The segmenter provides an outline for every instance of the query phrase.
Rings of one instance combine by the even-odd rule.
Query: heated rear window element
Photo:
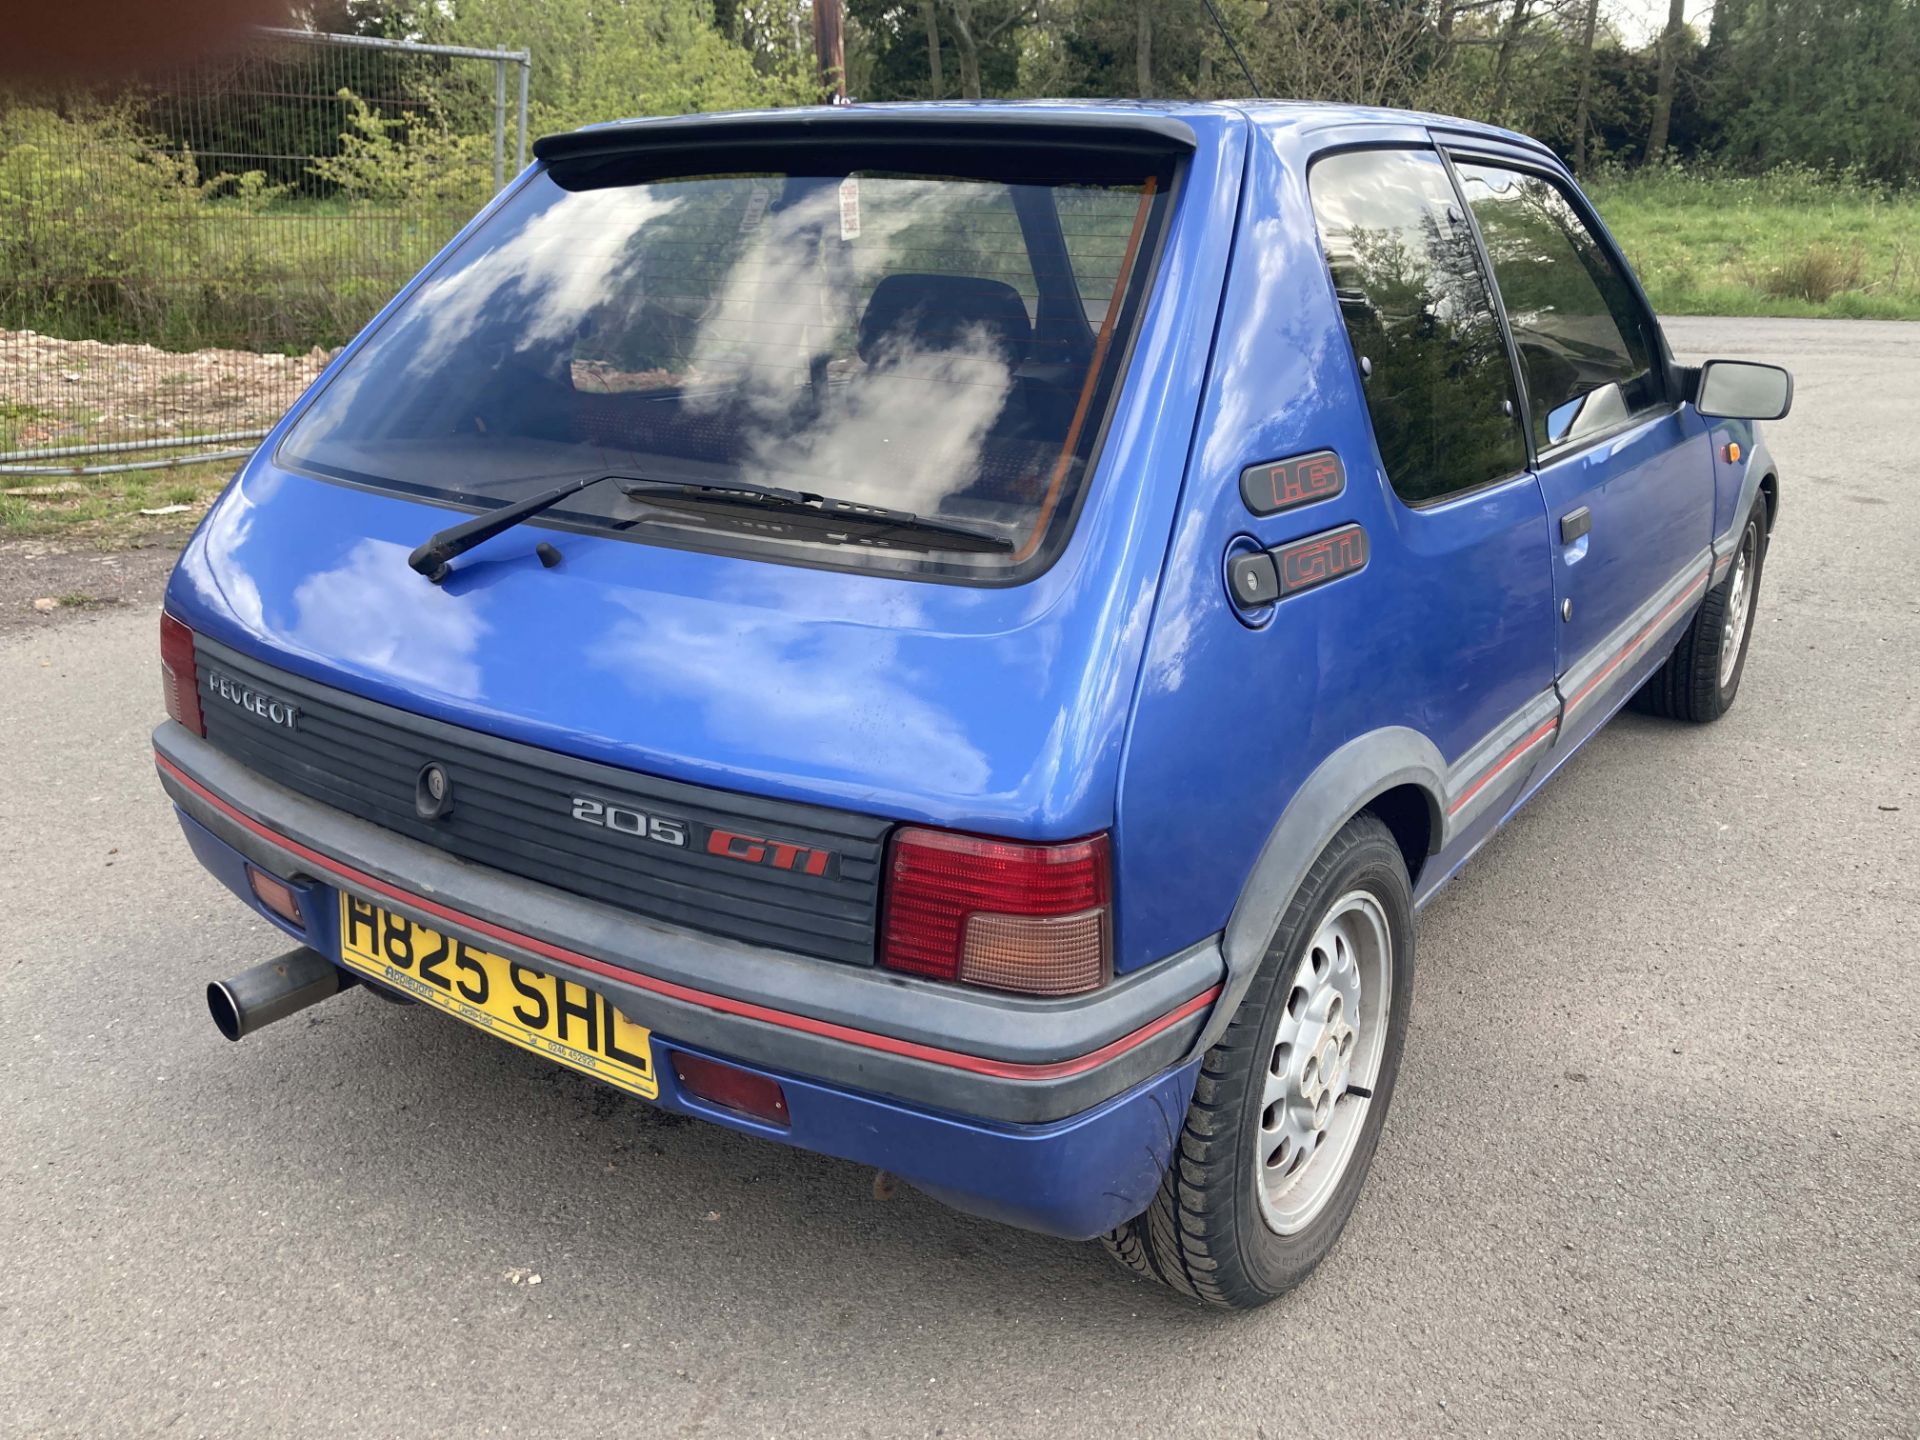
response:
[[[1069,532],[1144,292],[1167,185],[1146,165],[1127,183],[978,178],[849,169],[841,173],[716,175],[568,188],[564,173],[532,177],[380,326],[299,421],[280,450],[281,463],[318,475],[474,509],[493,508],[584,475],[632,475],[650,486],[592,485],[545,517],[661,543],[918,575],[1003,582],[1042,568]],[[844,507],[818,514],[719,490],[674,489],[670,482],[721,487],[730,479],[910,514],[1003,540],[987,550],[943,549],[937,529],[850,525]]]

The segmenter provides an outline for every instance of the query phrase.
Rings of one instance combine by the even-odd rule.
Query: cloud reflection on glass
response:
[[[1006,550],[979,554],[917,550],[869,536],[862,554],[882,569],[973,571],[1018,563],[1041,532],[1071,516],[1055,482],[1079,485],[1095,427],[1082,423],[1112,382],[1088,314],[1105,314],[1140,262],[1139,223],[1151,193],[1136,185],[1049,185],[854,172],[827,176],[734,175],[569,189],[544,174],[522,188],[375,332],[294,427],[280,458],[317,474],[465,503],[509,501],[567,476],[612,472],[711,484],[732,477],[940,519],[1004,539]],[[581,492],[555,518],[680,531],[682,543],[815,548],[844,539],[845,526],[723,505],[634,499],[609,486]]]

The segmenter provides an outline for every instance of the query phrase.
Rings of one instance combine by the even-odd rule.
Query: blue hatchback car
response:
[[[230,1039],[353,985],[441,1012],[674,1111],[888,1170],[960,1208],[1109,1249],[1132,1270],[1217,1305],[1257,1305],[1300,1281],[1336,1241],[1376,1149],[1408,1028],[1416,910],[1620,706],[1707,722],[1736,697],[1779,488],[1754,423],[1787,412],[1790,377],[1769,365],[1677,365],[1639,285],[1562,165],[1521,135],[1429,115],[1305,105],[1029,104],[856,108],[631,121],[562,135],[342,352],[244,468],[189,543],[168,588],[160,638],[169,718],[154,735],[159,774],[198,859],[297,946],[208,991]]]

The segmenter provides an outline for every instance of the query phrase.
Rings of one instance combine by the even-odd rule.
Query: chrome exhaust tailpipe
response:
[[[215,1025],[229,1041],[237,1041],[261,1028],[358,984],[357,978],[310,948],[302,947],[251,968],[227,980],[211,982],[207,987],[207,1004]]]

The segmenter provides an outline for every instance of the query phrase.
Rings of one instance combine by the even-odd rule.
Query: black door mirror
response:
[[[1712,360],[1701,368],[1694,405],[1700,414],[1707,417],[1752,420],[1778,420],[1790,411],[1793,387],[1791,374],[1781,366],[1730,360]]]

